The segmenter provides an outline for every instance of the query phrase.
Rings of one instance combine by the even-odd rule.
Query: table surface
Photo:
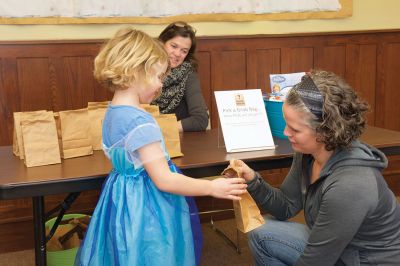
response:
[[[101,188],[101,185],[111,168],[111,164],[101,151],[95,151],[93,155],[63,160],[61,164],[48,165],[44,166],[27,168],[19,158],[13,155],[11,146],[0,146],[0,199],[7,199],[38,196],[88,190]],[[217,175],[229,162],[231,158],[242,159],[257,168],[257,163],[276,163],[268,167],[277,168],[289,166],[293,153],[290,143],[284,139],[274,138],[276,149],[234,153],[226,153],[221,132],[216,129],[203,132],[188,132],[181,135],[181,148],[184,156],[172,159],[174,163],[186,174],[196,177],[203,177],[207,175]],[[373,127],[368,127],[360,139],[365,142],[382,150],[387,154],[400,154],[400,132]]]

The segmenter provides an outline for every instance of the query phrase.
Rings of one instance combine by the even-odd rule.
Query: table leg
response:
[[[35,266],[46,266],[46,246],[45,227],[45,223],[44,219],[45,215],[44,208],[44,197],[42,196],[32,197],[33,209],[34,227],[35,249]]]

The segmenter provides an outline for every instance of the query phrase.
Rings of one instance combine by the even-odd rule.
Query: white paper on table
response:
[[[275,147],[268,120],[262,96],[261,89],[250,89],[248,90],[218,91],[214,91],[215,94],[219,117],[227,152],[236,152],[269,149],[274,149]]]

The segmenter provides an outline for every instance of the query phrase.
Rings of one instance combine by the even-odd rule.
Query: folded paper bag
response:
[[[20,150],[20,155],[24,154],[24,162],[27,167],[39,166],[51,164],[61,163],[59,146],[58,141],[56,127],[53,112],[49,111],[49,112],[29,114],[25,114],[24,119],[21,120],[21,131],[23,146],[23,153]]]
[[[62,143],[61,155],[64,159],[76,157],[89,155],[93,154],[93,148],[91,143],[91,139],[89,133],[89,118],[87,108],[82,109],[61,111],[58,113],[59,117],[59,123],[61,131],[61,145]]]
[[[89,128],[89,133],[93,150],[102,150],[102,126],[105,114],[108,106],[108,102],[88,102],[88,106]]]
[[[241,195],[240,194],[241,200],[233,201],[233,204],[237,229],[244,233],[246,233],[260,226],[265,223],[263,216],[262,216],[258,207],[253,199],[250,194],[246,191],[247,192]],[[222,173],[223,176],[226,172],[230,172],[231,176],[236,177],[241,177],[241,174],[236,167],[227,167]]]
[[[33,116],[38,115],[40,118],[41,114],[48,112],[45,110],[38,110],[40,111],[22,112],[14,112],[13,115],[14,124],[13,135],[13,154],[20,157],[20,159],[24,159],[24,150],[22,138],[21,124],[21,120],[24,120],[26,116],[27,117],[31,118]]]
[[[177,119],[175,115],[176,114],[162,114],[154,116],[153,116],[157,122],[161,129],[164,138],[165,144],[166,149],[170,157],[173,158],[178,157],[183,155],[181,151],[179,131]]]

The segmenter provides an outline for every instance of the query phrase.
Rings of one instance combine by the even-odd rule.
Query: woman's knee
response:
[[[290,265],[296,261],[303,251],[308,237],[308,230],[304,227],[292,222],[286,222],[274,220],[267,220],[264,225],[248,233],[248,241],[250,249],[256,262],[264,261],[277,261],[286,263]]]

